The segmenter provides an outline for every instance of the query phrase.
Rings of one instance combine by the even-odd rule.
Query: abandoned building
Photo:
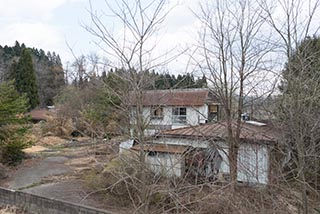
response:
[[[187,127],[208,123],[206,122],[218,121],[219,117],[219,103],[213,94],[207,89],[202,88],[200,89],[186,89],[164,90],[156,90],[144,91],[140,101],[142,108],[142,113],[145,125],[147,123],[146,134],[148,135],[152,135],[162,130],[166,130]],[[137,111],[136,107],[138,102],[134,95],[132,95],[129,106],[131,106],[130,123],[134,126]]]
[[[153,143],[144,145],[143,149],[146,153],[146,161],[152,171],[158,174],[162,174],[166,176],[170,176],[185,177],[190,176],[199,179],[217,180],[222,178],[228,180],[229,174],[228,146],[225,140],[227,135],[227,126],[226,122],[214,123],[163,131],[156,138]],[[238,182],[257,184],[269,184],[271,173],[271,160],[272,152],[278,141],[273,126],[253,121],[244,121],[241,125],[240,145],[238,153],[237,164],[237,176]],[[131,148],[134,150],[141,150],[141,146],[136,145]]]

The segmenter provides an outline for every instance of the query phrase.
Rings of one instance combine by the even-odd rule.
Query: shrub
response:
[[[32,143],[30,142],[26,142],[25,137],[24,137],[26,133],[29,129],[29,127],[23,126],[24,127],[16,126],[7,126],[0,129],[2,133],[0,137],[0,161],[5,164],[11,165],[15,165],[21,162],[24,156],[24,154],[23,149],[27,147]]]

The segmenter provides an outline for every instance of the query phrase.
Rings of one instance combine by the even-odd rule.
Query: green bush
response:
[[[20,141],[15,141],[17,142],[11,142],[6,144],[3,149],[2,161],[7,164],[11,165],[15,165],[21,162],[24,157],[24,152],[22,151],[25,147],[25,144]]]
[[[25,137],[24,137],[26,133],[29,129],[29,127],[11,126],[8,126],[0,128],[2,133],[0,137],[0,162],[9,165],[15,165],[21,162],[24,157],[24,154],[23,149],[27,147],[32,143],[30,142],[26,142]]]

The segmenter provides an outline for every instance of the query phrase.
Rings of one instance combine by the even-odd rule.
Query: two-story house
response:
[[[219,102],[212,93],[210,93],[209,89],[186,89],[164,90],[156,90],[144,91],[141,96],[140,103],[142,107],[142,116],[147,128],[146,129],[146,134],[151,135],[156,133],[161,130],[166,130],[179,128],[204,124],[208,122],[217,121],[219,118]],[[133,98],[131,101],[131,114],[130,123],[134,125],[135,123],[137,101]]]

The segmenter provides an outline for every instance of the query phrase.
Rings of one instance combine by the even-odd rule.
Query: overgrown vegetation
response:
[[[105,165],[105,169],[101,172],[93,170],[83,176],[87,184],[92,190],[88,197],[92,194],[99,194],[103,196],[106,203],[111,204],[116,207],[129,208],[138,212],[140,203],[148,203],[150,208],[149,213],[197,213],[210,214],[214,213],[221,214],[238,214],[240,209],[242,213],[279,213],[283,214],[296,212],[295,201],[284,186],[272,187],[254,187],[245,185],[237,187],[235,191],[229,184],[209,183],[195,184],[187,179],[174,177],[169,178],[153,174],[146,166],[143,173],[141,172],[138,154],[130,152],[122,154]],[[148,200],[143,202],[141,197],[142,185],[147,185],[144,191]],[[142,173],[146,178],[147,183],[142,184],[141,179]]]
[[[110,136],[117,135],[124,133],[123,126],[124,128],[123,122],[125,118],[121,114],[115,106],[119,106],[119,100],[108,92],[108,89],[98,80],[92,80],[89,82],[84,83],[81,87],[71,86],[66,87],[59,96],[56,97],[56,103],[58,107],[57,118],[60,122],[61,127],[65,127],[61,124],[70,119],[75,131],[82,135],[87,135],[87,136],[104,138]]]
[[[174,75],[168,72],[157,73],[171,61],[165,57],[168,53],[153,55],[149,43],[150,39],[160,28],[167,14],[167,1],[161,0],[149,2],[122,0],[114,7],[106,2],[108,8],[115,15],[106,17],[108,22],[104,21],[105,12],[91,11],[91,24],[84,28],[99,39],[99,46],[116,61],[109,63],[101,63],[98,55],[81,56],[72,64],[73,72],[66,70],[66,76],[73,82],[61,90],[65,83],[60,57],[54,53],[46,53],[42,50],[28,48],[17,43],[12,47],[0,47],[0,81],[11,80],[0,85],[0,157],[2,162],[9,164],[17,164],[23,157],[22,149],[29,144],[24,137],[28,130],[24,113],[40,104],[40,106],[57,104],[57,117],[49,118],[44,128],[44,132],[65,137],[85,135],[95,138],[107,138],[117,135],[129,135],[129,125],[141,147],[138,154],[116,158],[107,165],[102,173],[93,170],[84,176],[91,188],[96,192],[103,192],[109,204],[132,207],[135,212],[144,213],[287,213],[302,212],[306,214],[320,209],[314,209],[314,201],[319,201],[320,179],[320,72],[320,41],[318,37],[307,37],[313,16],[319,5],[319,0],[313,5],[309,2],[309,17],[302,17],[299,8],[304,1],[276,1],[275,5],[287,16],[281,20],[276,20],[272,10],[274,6],[267,1],[216,1],[203,3],[197,16],[202,24],[197,50],[201,50],[198,57],[191,56],[203,76],[195,77],[193,73]],[[208,87],[210,91],[218,97],[228,128],[226,135],[232,187],[219,183],[193,184],[182,178],[166,178],[153,174],[148,168],[143,147],[149,140],[144,134],[149,122],[143,118],[142,94],[145,90],[191,88],[201,88]],[[262,103],[269,94],[269,102],[277,102],[277,108],[274,116],[282,136],[277,164],[278,182],[266,187],[257,187],[243,186],[237,182],[237,165],[242,125],[241,116],[248,108],[248,99],[251,95]],[[286,62],[282,72],[280,92],[275,99],[271,94],[274,88],[271,75],[276,66],[272,60],[274,52],[285,55],[286,59],[281,61],[282,66]],[[123,23],[123,35],[113,34],[112,29],[107,25],[112,17]],[[134,115],[136,124],[129,124],[130,112]],[[130,109],[130,99],[136,100],[135,107]],[[264,28],[277,35],[272,37],[265,33]],[[238,121],[235,129],[231,124],[234,120]],[[308,27],[299,30],[299,25]]]

